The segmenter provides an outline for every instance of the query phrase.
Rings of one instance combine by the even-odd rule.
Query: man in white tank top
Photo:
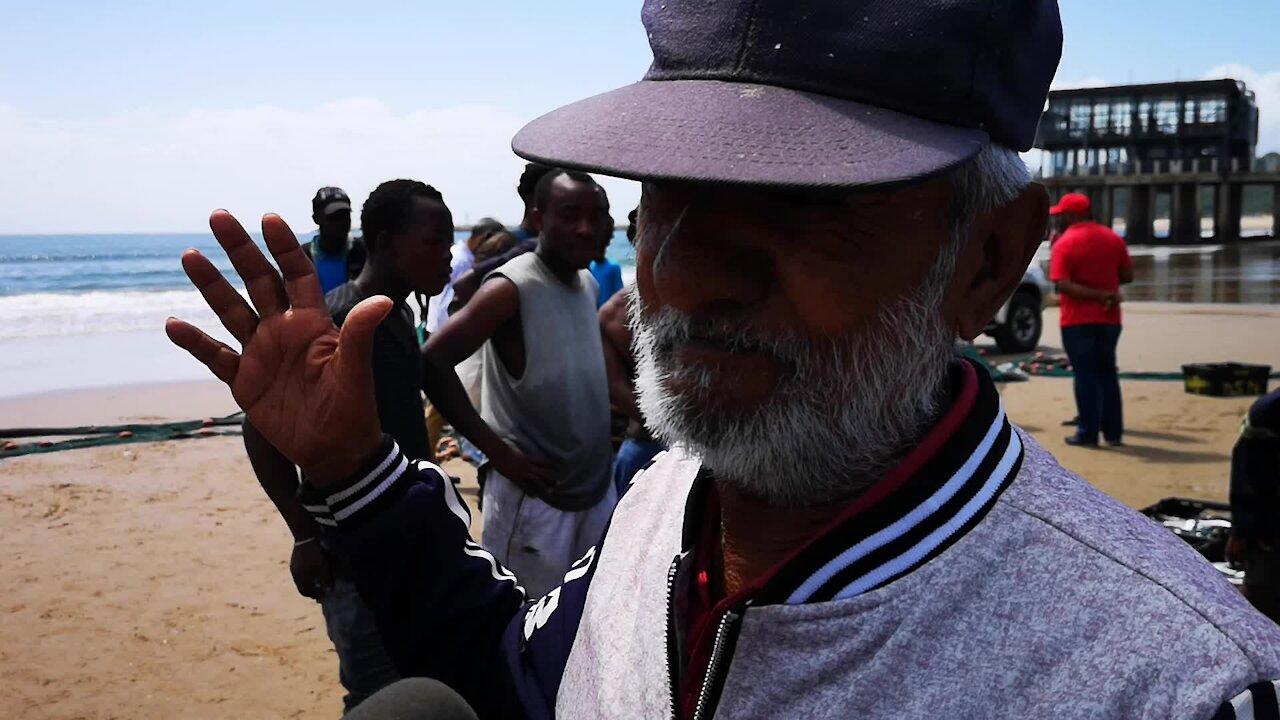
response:
[[[598,252],[598,231],[604,209],[602,191],[589,175],[553,170],[538,184],[534,205],[543,231],[536,251],[518,257],[489,274],[472,300],[432,335],[424,350],[428,392],[447,419],[490,458],[483,494],[483,545],[514,573],[532,596],[541,595],[558,585],[571,564],[599,540],[617,499],[610,478],[609,405],[608,388],[596,311],[596,282],[586,269]],[[478,350],[482,350],[482,411],[478,412],[460,385],[454,366]]]

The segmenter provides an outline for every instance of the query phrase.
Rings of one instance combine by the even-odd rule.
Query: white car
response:
[[[984,332],[995,339],[1000,351],[1007,353],[1023,353],[1035,350],[1038,346],[1043,330],[1043,310],[1046,299],[1052,294],[1052,288],[1041,266],[1033,263],[1026,271],[1022,282],[1007,302],[1003,305]]]

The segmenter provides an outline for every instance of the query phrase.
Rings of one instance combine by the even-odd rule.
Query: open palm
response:
[[[367,299],[350,312],[341,331],[333,325],[313,265],[300,248],[293,233],[281,218],[270,214],[261,221],[264,238],[284,277],[275,270],[234,217],[222,210],[211,215],[210,227],[246,286],[252,307],[205,257],[191,249],[181,258],[185,272],[226,328],[243,347],[241,354],[186,322],[170,318],[165,329],[171,340],[194,356],[230,387],[235,400],[258,431],[286,457],[301,467],[315,483],[333,482],[350,474],[382,441],[374,398],[370,362],[373,333],[393,306],[385,296]]]

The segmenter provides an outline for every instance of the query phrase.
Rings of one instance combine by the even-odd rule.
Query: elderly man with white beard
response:
[[[656,59],[644,81],[555,111],[523,129],[512,145],[526,159],[643,181],[633,307],[640,401],[648,425],[675,449],[657,458],[621,501],[603,538],[546,597],[526,598],[517,580],[469,537],[471,513],[440,468],[406,458],[378,427],[369,374],[370,338],[391,303],[372,298],[353,310],[339,333],[328,320],[312,267],[279,217],[264,218],[263,234],[284,282],[231,216],[216,212],[210,225],[248,287],[251,307],[198,252],[183,256],[186,271],[243,349],[240,354],[180,320],[169,321],[168,334],[225,382],[260,433],[304,470],[303,502],[343,549],[403,680],[371,699],[350,717],[707,718],[1276,718],[1280,632],[1179,540],[1066,471],[1008,418],[987,375],[953,353],[954,339],[975,337],[1015,287],[1045,233],[1048,199],[1016,155],[1030,146],[1062,43],[1057,7],[1051,0],[994,3],[977,0],[649,0],[643,14]]]

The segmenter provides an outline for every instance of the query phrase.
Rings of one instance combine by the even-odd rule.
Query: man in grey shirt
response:
[[[595,307],[597,284],[586,269],[598,252],[598,227],[604,210],[598,186],[587,174],[554,170],[540,181],[535,196],[535,211],[543,231],[536,251],[519,256],[488,275],[475,297],[435,333],[424,348],[426,387],[443,414],[490,458],[483,494],[485,521],[482,544],[513,572],[530,593],[539,595],[557,586],[572,563],[597,542],[617,501],[610,476],[609,406],[607,381]],[[474,407],[460,385],[453,367],[482,349],[482,410]]]

